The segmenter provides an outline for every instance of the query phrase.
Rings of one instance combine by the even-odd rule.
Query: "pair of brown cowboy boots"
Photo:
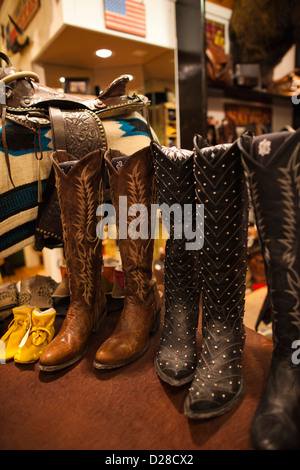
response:
[[[112,202],[115,209],[117,226],[119,230],[119,196],[126,196],[127,211],[135,204],[142,204],[147,207],[148,221],[147,230],[151,230],[151,204],[154,199],[154,171],[150,148],[146,147],[128,157],[117,151],[109,151],[97,150],[76,161],[64,151],[59,150],[53,153],[52,157],[62,221],[65,256],[69,273],[71,298],[70,306],[63,324],[58,334],[41,355],[39,369],[45,371],[60,370],[77,362],[85,355],[89,338],[92,331],[98,330],[106,316],[106,299],[101,287],[102,253],[102,241],[97,232],[97,208],[104,202],[105,168],[106,163],[110,180]],[[99,348],[94,359],[94,366],[98,369],[109,369],[126,365],[143,355],[147,350],[151,333],[158,327],[160,315],[160,298],[152,274],[153,242],[149,231],[145,237],[134,239],[130,237],[119,237],[119,245],[124,274],[125,294],[124,307],[114,332]],[[130,231],[130,223],[134,220],[132,215],[126,218],[126,226]]]

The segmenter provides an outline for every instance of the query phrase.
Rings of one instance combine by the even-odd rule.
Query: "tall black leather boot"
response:
[[[241,138],[240,145],[243,151],[243,159],[248,177],[266,271],[266,276],[271,305],[274,347],[270,369],[262,397],[254,416],[251,428],[251,445],[256,450],[300,450],[300,366],[296,348],[300,337],[300,157],[300,130],[294,133],[284,132],[263,135],[252,140],[245,137]]]
[[[163,330],[160,345],[155,358],[155,368],[159,377],[165,382],[173,386],[180,386],[192,381],[197,363],[196,338],[196,332],[198,324],[200,295],[201,290],[200,285],[199,250],[187,249],[186,243],[189,242],[183,233],[182,239],[177,239],[173,223],[177,220],[174,213],[170,213],[170,220],[169,237],[166,243],[165,252],[165,312]],[[152,147],[153,152],[159,205],[166,204],[166,208],[176,205],[184,215],[184,204],[193,204],[191,220],[195,225],[195,189],[193,171],[193,152],[174,148],[162,147],[153,142]],[[162,219],[168,224],[163,212]]]
[[[237,142],[200,149],[197,143],[199,137],[195,136],[195,174],[197,198],[198,202],[204,205],[204,244],[201,255],[201,268],[203,275],[202,306],[202,329],[203,341],[201,355],[194,378],[184,404],[184,413],[191,419],[204,419],[222,415],[234,406],[240,399],[244,390],[244,379],[242,371],[242,360],[245,338],[245,330],[243,321],[245,297],[245,281],[247,265],[248,196],[240,153]]]

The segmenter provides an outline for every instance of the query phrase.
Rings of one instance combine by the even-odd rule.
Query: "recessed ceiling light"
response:
[[[100,49],[96,51],[96,55],[101,58],[108,58],[112,56],[112,51],[108,49]]]
[[[65,83],[65,77],[60,77],[59,80],[61,83]]]

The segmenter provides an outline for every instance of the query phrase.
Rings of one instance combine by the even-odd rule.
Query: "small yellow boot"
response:
[[[14,357],[14,361],[20,363],[31,363],[37,361],[45,348],[52,340],[55,334],[54,323],[56,315],[55,309],[51,308],[42,312],[39,308],[35,308],[32,312],[32,322],[31,329],[27,338],[25,338],[19,346]]]
[[[4,363],[14,358],[18,348],[24,337],[29,333],[31,326],[31,319],[33,307],[26,305],[13,308],[13,312],[14,318],[10,324],[9,324],[7,332],[4,334],[0,340],[1,341],[0,356],[0,363]]]

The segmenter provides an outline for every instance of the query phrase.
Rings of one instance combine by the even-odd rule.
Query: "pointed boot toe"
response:
[[[182,363],[181,361],[169,359],[167,360],[162,359],[158,353],[154,361],[155,370],[160,379],[172,386],[181,386],[186,384],[192,381],[194,377],[194,373],[195,367],[194,363],[191,364],[186,361]]]
[[[53,354],[53,349],[51,345],[50,345],[42,352],[38,365],[41,371],[43,367],[50,367],[55,365],[56,361],[56,355]]]
[[[204,398],[202,400],[198,400],[194,401],[191,396],[192,395],[187,395],[187,396],[184,402],[184,414],[189,418],[193,418],[191,419],[203,417],[203,413],[206,417],[208,413],[213,411],[215,409],[214,408],[211,401],[209,401]]]
[[[102,369],[115,368],[126,363],[131,355],[131,348],[128,347],[128,343],[110,338],[100,347],[95,356],[94,365],[95,368]]]
[[[76,363],[81,360],[84,356],[86,352],[86,348],[74,354],[74,350],[69,344],[62,341],[56,341],[56,339],[47,346],[47,347],[42,353],[40,359],[38,363],[38,367],[41,371],[45,371],[50,372],[63,369],[72,365]]]
[[[278,436],[278,429],[277,423],[275,418],[269,417],[262,420],[258,418],[256,423],[255,428],[252,428],[250,437],[251,447],[254,450],[278,450],[278,444],[281,440],[280,433]]]
[[[145,336],[142,340],[134,335],[130,336],[124,332],[120,334],[117,329],[114,334],[103,343],[96,353],[93,365],[98,369],[109,369],[121,367],[130,363],[138,359],[147,351],[149,344],[149,338]]]
[[[214,383],[212,388],[207,387],[207,382],[204,384],[205,379],[199,380],[196,375],[196,381],[195,379],[184,402],[184,414],[191,419],[209,419],[221,416],[231,410],[240,400],[244,392],[244,382],[242,379],[237,389],[228,390],[230,389],[223,388],[225,389],[217,388]],[[196,383],[200,384],[198,388]],[[202,388],[206,389],[203,392]]]
[[[268,416],[261,414],[263,415],[257,415],[252,425],[250,436],[251,448],[254,450],[300,450],[300,436],[293,423],[281,423],[277,415],[272,415]]]

